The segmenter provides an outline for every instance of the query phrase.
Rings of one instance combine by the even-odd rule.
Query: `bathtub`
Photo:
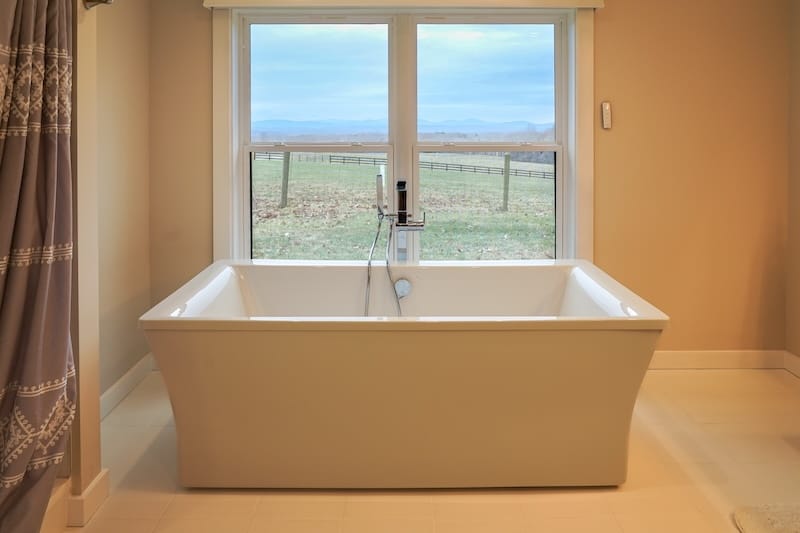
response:
[[[669,318],[587,261],[560,260],[525,262],[435,263],[392,267],[392,276],[410,281],[411,293],[401,301],[403,316],[399,317],[384,265],[372,265],[371,316],[364,317],[366,266],[351,262],[220,261],[215,263],[141,317],[140,322],[165,380],[175,417],[180,481],[187,487],[288,488],[379,488],[617,486],[626,480],[629,427],[635,400],[658,338]]]

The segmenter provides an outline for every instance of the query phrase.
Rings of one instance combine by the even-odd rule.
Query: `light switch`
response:
[[[612,120],[611,103],[607,101],[603,101],[601,105],[602,129],[611,129],[612,125]]]

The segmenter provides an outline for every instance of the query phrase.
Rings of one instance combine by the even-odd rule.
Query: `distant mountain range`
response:
[[[386,132],[388,128],[386,120],[331,120],[309,121],[272,120],[253,121],[252,128],[255,137],[284,137],[341,134],[358,134]],[[476,119],[438,121],[420,121],[419,125],[420,133],[434,135],[438,134],[461,133],[475,134],[496,133],[502,134],[522,132],[544,132],[552,129],[554,125],[550,123],[535,123],[523,121],[495,122]]]

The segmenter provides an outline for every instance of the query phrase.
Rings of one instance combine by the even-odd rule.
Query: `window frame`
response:
[[[250,181],[250,153],[255,151],[326,152],[386,152],[391,177],[411,176],[410,208],[419,217],[419,154],[426,152],[500,151],[551,151],[556,153],[556,258],[582,258],[591,260],[593,255],[593,90],[593,9],[468,9],[464,10],[442,9],[418,10],[354,9],[227,10],[215,8],[213,18],[214,124],[214,258],[250,259],[251,244]],[[354,22],[389,23],[389,138],[387,143],[253,143],[250,138],[249,95],[250,84],[249,55],[249,25],[257,22],[300,23],[349,23]],[[538,23],[556,23],[556,137],[552,143],[450,143],[419,141],[417,137],[417,104],[416,25],[427,23]],[[413,47],[397,45],[404,39],[413,43]],[[412,252],[406,260],[416,262],[418,256]],[[417,242],[410,242],[410,250],[417,250]]]

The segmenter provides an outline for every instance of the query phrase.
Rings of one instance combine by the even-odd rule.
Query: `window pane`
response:
[[[511,141],[550,141],[554,140],[555,102],[554,24],[420,24],[418,28],[418,138],[422,141],[484,142]]]
[[[422,233],[421,258],[427,260],[462,260],[538,259],[555,258],[555,154],[551,152],[515,152],[511,153],[423,153],[420,158],[420,197],[421,209],[426,212],[426,226]],[[506,174],[506,162],[510,170]]]
[[[388,26],[384,24],[253,24],[251,28],[251,133],[253,142],[385,142],[388,138]]]
[[[376,175],[387,170],[386,153],[355,154],[351,153],[301,153],[267,152],[252,154],[251,163],[252,203],[251,207],[252,255],[253,259],[339,259],[366,260],[377,226],[376,193]],[[376,257],[383,257],[382,252],[376,252]],[[283,157],[290,157],[286,163]]]

